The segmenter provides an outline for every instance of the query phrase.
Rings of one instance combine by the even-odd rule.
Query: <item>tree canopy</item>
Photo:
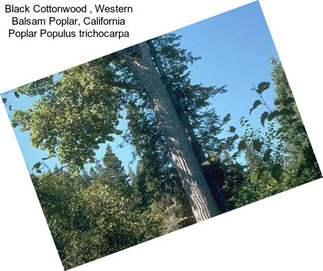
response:
[[[46,172],[36,171],[31,176],[65,269],[70,268],[219,214],[318,178],[321,174],[280,61],[272,59],[272,85],[268,82],[262,82],[251,91],[258,97],[250,107],[250,115],[262,109],[259,121],[260,127],[252,127],[248,117],[241,117],[240,128],[244,129],[244,134],[239,134],[231,122],[230,112],[221,117],[211,106],[211,99],[228,91],[225,86],[205,86],[191,82],[190,67],[199,59],[181,47],[179,36],[168,34],[92,61],[16,89],[15,96],[25,95],[38,98],[36,102],[26,110],[15,110],[12,119],[13,126],[29,132],[32,145],[48,152],[48,158],[57,157],[63,166]],[[135,148],[133,154],[137,168],[126,171],[110,144],[118,136]],[[276,97],[272,108],[265,100],[263,94],[273,90]],[[98,162],[96,151],[105,145],[105,156]],[[95,164],[90,170],[83,169],[88,163]],[[43,160],[33,166],[37,171]],[[120,121],[125,122],[127,127],[120,128]]]

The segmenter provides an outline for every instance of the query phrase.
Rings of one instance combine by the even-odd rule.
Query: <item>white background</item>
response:
[[[156,239],[76,268],[76,270],[242,270],[323,270],[322,254],[323,240],[323,221],[322,217],[323,201],[323,183],[322,179],[261,201],[168,235]],[[237,1],[221,0],[178,1],[125,0],[121,1],[101,1],[110,5],[115,3],[126,5],[133,4],[134,14],[128,17],[128,25],[131,30],[132,38],[123,40],[58,40],[54,41],[34,39],[22,41],[18,40],[10,40],[6,37],[10,19],[4,13],[4,3],[0,5],[1,46],[0,89],[1,93],[10,89],[85,62],[138,42],[170,31],[252,1]],[[55,247],[34,190],[12,129],[3,106],[0,106],[0,176],[1,180],[0,197],[1,219],[0,228],[0,270],[63,270]],[[322,119],[322,74],[323,52],[322,30],[323,22],[321,0],[296,1],[292,0],[262,0],[260,2],[277,48],[320,165],[323,166]],[[87,3],[91,1],[52,1],[52,4],[63,3],[67,5]],[[16,4],[34,3],[38,2],[26,1],[11,1]]]

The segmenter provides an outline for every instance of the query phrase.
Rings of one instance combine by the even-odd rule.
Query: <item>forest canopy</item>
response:
[[[212,105],[212,100],[231,91],[225,86],[206,86],[194,83],[191,78],[190,67],[200,59],[181,47],[180,36],[167,34],[65,71],[18,88],[13,92],[17,100],[27,96],[36,98],[36,102],[24,110],[15,110],[4,95],[3,100],[8,110],[13,112],[11,120],[13,126],[28,134],[33,147],[45,150],[48,155],[34,165],[30,173],[63,264],[66,269],[73,267],[170,232],[316,179],[321,174],[281,63],[272,58],[272,82],[263,81],[249,91],[258,98],[251,105],[243,105],[249,108],[249,116],[241,116],[239,128],[231,123],[230,107],[222,117]],[[111,146],[111,142],[117,137],[123,138],[123,144],[132,145],[136,168],[126,170]],[[46,161],[54,157],[60,160],[60,166],[46,169]],[[256,128],[248,119],[256,113],[260,116]],[[101,161],[97,157],[97,152],[103,145],[106,151]],[[273,103],[268,102],[265,95],[269,91],[275,96]],[[120,127],[120,123],[125,121],[126,125]]]

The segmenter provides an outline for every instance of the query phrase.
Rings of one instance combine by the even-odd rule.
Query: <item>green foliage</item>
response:
[[[15,96],[25,95],[39,97],[38,102],[24,111],[15,111],[12,121],[13,126],[19,126],[22,131],[29,131],[31,142],[34,146],[48,151],[48,157],[58,157],[67,170],[42,173],[41,161],[32,166],[38,174],[32,178],[50,228],[65,268],[70,268],[194,223],[193,216],[177,172],[171,162],[171,157],[149,99],[132,73],[116,55],[110,55],[62,72],[59,76],[51,76],[17,89]],[[267,105],[262,95],[271,88],[269,82],[261,82],[254,91],[259,96],[250,109],[250,114],[262,107],[260,122],[264,130],[253,128],[247,119],[242,118],[240,123],[246,133],[239,138],[236,127],[230,126],[231,114],[220,117],[210,105],[215,96],[226,92],[225,87],[206,86],[191,83],[189,68],[198,58],[180,47],[180,37],[170,34],[151,40],[159,64],[154,57],[155,65],[180,117],[188,139],[193,144],[199,144],[207,159],[203,165],[212,169],[232,208],[238,207],[312,180],[321,175],[289,87],[287,80],[280,63],[272,61],[274,67],[272,75],[276,93],[275,106],[273,110]],[[128,175],[108,144],[102,163],[98,163],[90,172],[81,173],[84,165],[95,161],[95,151],[103,144],[113,140],[115,135],[122,135],[125,141],[134,147],[133,159],[137,162],[136,172],[130,171]],[[127,133],[116,129],[122,116],[126,114]],[[225,137],[220,136],[227,124],[230,135]],[[241,153],[247,164],[241,163]]]
[[[58,76],[45,78],[17,89],[17,93],[39,98],[37,102],[25,111],[15,111],[12,124],[20,127],[21,131],[29,131],[31,142],[34,146],[48,151],[50,157],[57,156],[68,171],[59,173],[44,173],[34,178],[36,187],[57,246],[65,267],[69,268],[193,223],[194,219],[177,173],[171,163],[171,158],[147,96],[140,88],[130,87],[139,85],[135,77],[116,55],[112,55],[98,59],[63,72]],[[225,93],[224,87],[205,87],[199,84],[192,84],[189,77],[189,66],[198,59],[179,46],[179,38],[171,34],[153,40],[161,64],[167,74],[167,78],[162,78],[170,91],[174,101],[178,101],[176,109],[186,115],[189,123],[197,133],[205,151],[214,151],[215,144],[224,150],[228,148],[226,140],[217,138],[223,127],[231,119],[229,114],[222,118],[216,115],[214,110],[209,110],[209,99],[219,93]],[[124,135],[126,141],[135,147],[134,158],[138,160],[137,171],[126,175],[121,164],[108,147],[102,164],[98,164],[90,173],[80,174],[81,170],[86,163],[94,162],[95,152],[101,144],[113,140],[113,136],[123,134],[117,127],[125,108],[129,132]],[[57,209],[53,206],[60,197],[56,192],[66,196]],[[34,168],[36,172],[41,167],[36,164]],[[73,189],[68,185],[70,181],[73,185]]]
[[[53,75],[31,83],[21,87],[17,88],[17,93],[23,94],[29,96],[33,96],[42,95],[48,91],[49,91],[52,89],[54,81],[54,77]]]
[[[69,164],[69,169],[81,169],[85,163],[94,161],[94,151],[99,148],[99,144],[113,140],[111,134],[117,131],[116,127],[121,117],[119,112],[123,102],[123,93],[110,83],[115,77],[111,70],[107,69],[109,62],[109,58],[105,57],[82,65],[63,72],[57,81],[52,77],[46,78],[17,89],[20,93],[32,96],[37,95],[41,95],[38,101],[31,107],[24,111],[15,111],[12,121],[14,127],[19,125],[22,131],[30,131],[30,140],[33,146],[48,151],[50,157],[58,156],[62,164]]]
[[[88,174],[72,176],[67,172],[56,169],[54,172],[32,177],[36,190],[64,267],[68,269],[148,240],[179,228],[185,219],[179,203],[170,196],[165,195],[159,200],[146,205],[141,201],[140,191],[135,186],[128,182],[128,178],[123,169],[120,162],[113,154],[109,146],[105,158],[104,165],[99,165]]]
[[[261,100],[256,100],[250,110],[250,114],[257,106],[262,105],[267,110],[261,113],[260,121],[265,130],[256,129],[252,128],[248,120],[244,118],[241,119],[241,126],[246,128],[245,133],[238,146],[238,151],[243,152],[245,156],[247,167],[244,173],[243,181],[237,184],[233,189],[232,197],[229,199],[235,207],[243,206],[248,203],[262,199],[266,197],[310,181],[320,177],[321,173],[316,160],[289,86],[286,76],[280,63],[272,59],[273,68],[272,79],[275,85],[275,89],[276,97],[274,103],[276,108],[272,111],[261,96],[264,91],[270,87],[269,82],[261,82],[255,92],[260,96]]]
[[[167,34],[152,40],[162,67],[165,72],[167,78],[162,78],[165,83],[169,91],[177,111],[179,115],[183,114],[188,118],[189,124],[193,129],[196,136],[203,149],[204,153],[209,154],[213,153],[215,149],[221,153],[231,146],[232,137],[220,138],[219,135],[223,130],[224,125],[228,123],[232,117],[228,114],[222,119],[211,106],[211,98],[215,98],[219,94],[227,93],[226,86],[217,87],[211,86],[206,87],[201,84],[193,84],[190,78],[190,66],[200,59],[180,47],[180,37],[173,34]]]
[[[173,230],[192,223],[192,214],[189,206],[177,172],[171,162],[171,158],[167,150],[164,138],[159,129],[156,120],[152,111],[147,108],[146,111],[142,111],[145,102],[138,98],[133,101],[128,103],[127,108],[128,128],[130,133],[125,137],[126,141],[134,146],[136,151],[134,155],[140,157],[137,167],[136,175],[133,174],[131,181],[132,185],[137,191],[142,203],[142,208],[151,207],[157,204],[164,207],[161,209],[167,209],[171,206],[176,206],[176,211],[173,215],[172,221],[181,221],[180,224],[173,223]],[[183,220],[183,216],[188,218]]]
[[[238,150],[241,151],[246,149],[247,145],[246,146],[246,142],[243,138],[239,143],[238,146]]]

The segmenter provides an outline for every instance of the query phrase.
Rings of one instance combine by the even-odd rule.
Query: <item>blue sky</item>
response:
[[[217,96],[211,101],[211,107],[215,108],[217,113],[222,116],[230,112],[233,120],[228,124],[238,127],[239,119],[243,116],[247,117],[255,128],[260,126],[259,117],[257,113],[249,115],[249,110],[257,96],[251,89],[263,81],[271,81],[270,75],[272,68],[269,60],[272,56],[279,59],[258,1],[247,5],[183,28],[174,32],[182,36],[181,46],[191,52],[196,56],[200,56],[201,60],[197,61],[191,68],[191,78],[194,83],[201,83],[206,86],[213,85],[221,86],[226,84],[228,92]],[[46,152],[33,148],[29,142],[28,133],[20,133],[17,127],[15,132],[27,165],[29,169],[42,158],[46,156]],[[18,99],[11,92],[1,95],[7,98],[13,109],[25,109],[33,103],[35,98],[22,97]],[[131,158],[132,146],[127,146],[121,149],[116,147],[121,141],[118,137],[112,145],[114,151],[127,169]],[[269,104],[273,103],[274,95],[272,89],[265,92],[264,97]],[[46,162],[51,167],[59,163],[56,158]],[[104,145],[97,154],[99,159],[104,155]],[[12,114],[7,107],[8,115]],[[127,125],[123,122],[122,126]]]
[[[270,57],[279,58],[267,25],[258,1],[244,6],[178,30],[174,33],[182,35],[182,47],[192,52],[194,56],[200,56],[201,60],[196,62],[191,68],[191,75],[194,83],[202,83],[206,86],[214,84],[218,86],[226,85],[228,92],[225,94],[219,95],[212,100],[212,105],[223,117],[226,113],[230,112],[232,116],[232,124],[238,126],[239,119],[243,116],[248,117],[251,122],[254,126],[259,126],[259,116],[256,111],[250,117],[249,110],[253,103],[258,97],[255,92],[251,91],[251,87],[256,87],[261,81],[267,81],[272,83],[271,77],[272,66],[270,62]],[[271,87],[271,91],[264,92],[264,97],[271,105],[275,95]]]

